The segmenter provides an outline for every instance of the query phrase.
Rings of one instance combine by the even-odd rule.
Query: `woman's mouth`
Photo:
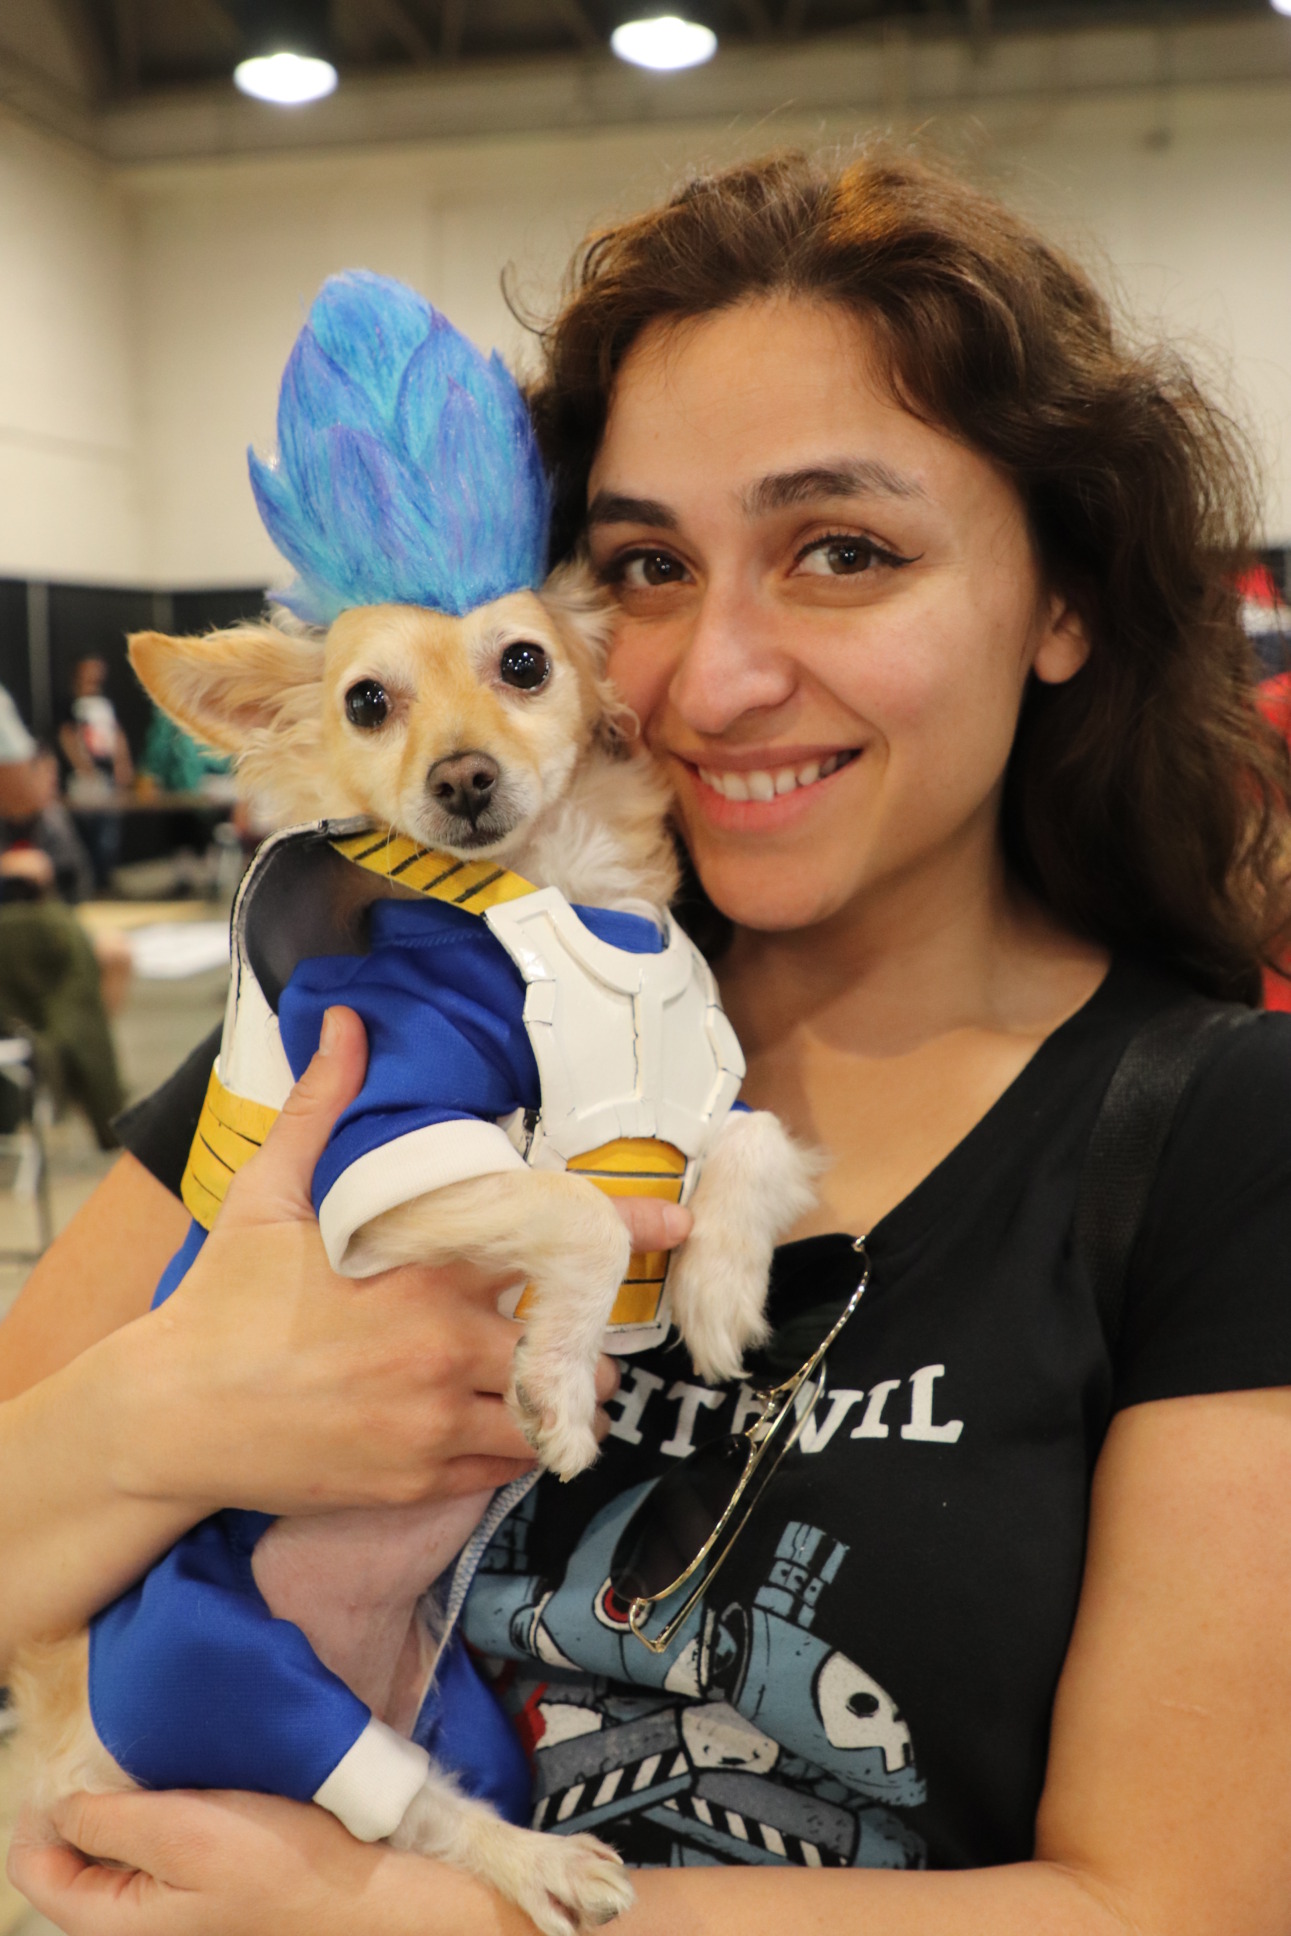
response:
[[[711,768],[696,764],[693,768],[702,782],[727,800],[739,802],[768,802],[814,786],[859,756],[859,749],[845,749],[820,758],[789,765],[742,771]]]

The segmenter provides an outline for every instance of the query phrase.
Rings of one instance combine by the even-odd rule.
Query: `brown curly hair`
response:
[[[1261,719],[1233,580],[1249,556],[1256,500],[1243,438],[1172,351],[1127,343],[1089,277],[1001,205],[940,165],[883,142],[838,168],[789,151],[691,181],[659,208],[591,236],[576,259],[561,313],[542,334],[546,362],[530,400],[554,488],[553,555],[577,548],[589,475],[623,359],[645,327],[780,293],[840,305],[867,326],[894,395],[908,410],[980,452],[1013,482],[1024,504],[1045,580],[1080,611],[1092,644],[1087,666],[1065,685],[1030,682],[1006,778],[1002,838],[1014,874],[1073,930],[1171,966],[1205,991],[1256,1000],[1260,964],[1276,956],[1291,917],[1286,828],[1291,779],[1285,744]]]

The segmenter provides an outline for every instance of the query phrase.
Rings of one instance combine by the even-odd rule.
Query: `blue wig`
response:
[[[496,353],[487,359],[423,298],[397,281],[352,270],[326,281],[293,348],[282,380],[277,421],[279,454],[267,464],[248,452],[252,486],[265,529],[299,575],[280,600],[305,621],[326,625],[350,607],[387,602],[420,605],[459,616],[504,594],[540,583],[545,573],[549,505],[547,486],[523,398]]]

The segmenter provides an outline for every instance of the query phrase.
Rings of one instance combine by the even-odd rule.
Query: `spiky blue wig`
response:
[[[495,351],[487,360],[430,304],[404,284],[364,271],[348,271],[326,281],[291,352],[280,388],[277,457],[267,463],[248,452],[253,492],[269,536],[299,574],[279,600],[307,622],[326,624],[350,607],[387,602],[417,604],[458,616],[509,592],[538,585],[545,574],[549,503],[547,486],[523,398]]]

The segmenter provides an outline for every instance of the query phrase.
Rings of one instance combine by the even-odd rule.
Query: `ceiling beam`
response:
[[[582,0],[551,0],[552,10],[581,46],[588,48],[603,46],[603,38],[590,16]]]
[[[465,0],[440,0],[440,57],[451,62],[460,58],[465,20]]]
[[[765,0],[736,0],[737,6],[745,21],[752,36],[759,39],[769,38],[773,30],[773,22]]]
[[[368,7],[412,61],[424,63],[436,59],[437,50],[429,33],[413,15],[403,0],[367,0]]]
[[[242,46],[244,34],[243,25],[234,8],[223,0],[203,0],[203,10],[214,31],[222,35],[230,47]]]
[[[969,36],[972,53],[975,59],[983,59],[989,50],[992,32],[992,0],[968,0]]]
[[[113,81],[111,54],[99,24],[93,15],[87,0],[56,0],[56,9],[71,40],[87,84],[87,90],[94,99],[102,99],[111,92]]]
[[[113,0],[113,21],[115,33],[115,64],[117,85],[124,92],[136,92],[140,86],[142,47],[138,0]]]

